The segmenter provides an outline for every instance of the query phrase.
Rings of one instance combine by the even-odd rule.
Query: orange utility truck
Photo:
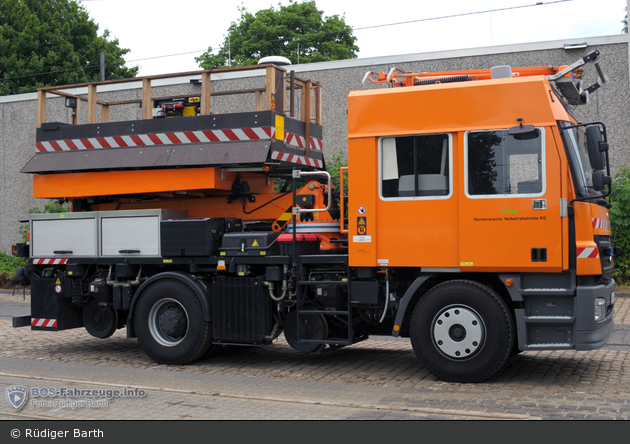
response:
[[[569,66],[524,68],[501,66],[487,70],[433,73],[367,73],[364,80],[387,86],[349,93],[348,104],[348,167],[341,170],[341,190],[334,190],[324,164],[320,84],[298,78],[284,66],[269,64],[250,68],[266,70],[266,88],[247,91],[255,95],[256,111],[214,115],[210,110],[210,76],[226,70],[202,71],[200,96],[151,98],[151,78],[124,80],[143,82],[142,120],[108,122],[110,106],[129,102],[111,103],[97,99],[97,83],[88,84],[88,98],[71,95],[59,88],[40,88],[37,151],[22,171],[33,174],[33,197],[70,201],[71,213],[30,215],[30,243],[16,246],[30,261],[15,279],[31,286],[31,316],[14,318],[14,325],[48,332],[81,327],[97,338],[106,338],[122,327],[159,364],[186,364],[208,355],[224,344],[261,345],[272,343],[281,333],[295,350],[311,353],[350,345],[374,335],[407,336],[424,367],[446,381],[472,382],[484,380],[499,371],[514,353],[531,350],[589,350],[604,346],[613,332],[614,293],[613,257],[620,252],[612,243],[609,213],[610,175],[606,130],[603,122],[580,124],[571,114],[571,107],[585,104],[599,83],[583,89],[583,66],[593,61],[603,85],[597,51]],[[46,94],[64,94],[70,107],[87,100],[87,124],[45,123]],[[353,184],[345,191],[345,176]],[[103,122],[96,122],[99,105]]]

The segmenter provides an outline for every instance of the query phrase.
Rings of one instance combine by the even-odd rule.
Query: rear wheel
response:
[[[154,360],[159,363],[180,365],[192,362],[206,354],[210,348],[212,340],[211,336],[210,323],[204,320],[202,305],[196,293],[184,283],[174,280],[162,280],[152,284],[144,290],[137,303],[137,307],[134,314],[134,319],[137,338],[144,351]]]
[[[414,351],[425,367],[432,373],[443,380],[457,382],[476,382],[489,378],[500,369],[511,355],[514,344],[514,322],[506,305],[496,292],[485,286],[471,281],[448,281],[435,287],[425,294],[417,304],[412,315],[410,327],[411,340]]]

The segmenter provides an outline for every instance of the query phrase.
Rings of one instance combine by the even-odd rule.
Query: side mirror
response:
[[[612,177],[604,175],[604,171],[600,169],[593,172],[592,181],[593,179],[593,187],[595,191],[605,191],[605,186],[612,183]]]
[[[590,125],[586,127],[586,139],[589,158],[591,165],[594,170],[603,170],[605,167],[604,157],[603,156],[602,151],[607,151],[608,144],[601,140],[601,132],[599,127],[594,125]]]

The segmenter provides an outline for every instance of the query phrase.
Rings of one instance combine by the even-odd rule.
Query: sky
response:
[[[347,0],[316,0],[316,6],[326,17],[335,15],[344,16],[346,24],[352,27],[359,48],[358,57],[365,58],[534,42],[621,34],[627,0],[456,0],[399,2]],[[130,49],[125,58],[128,66],[140,66],[139,76],[153,75],[201,70],[194,58],[205,52],[210,45],[216,51],[223,43],[229,26],[240,18],[239,5],[251,12],[289,4],[288,0],[78,0],[99,25],[99,35],[108,28],[112,37],[118,39],[120,47]]]

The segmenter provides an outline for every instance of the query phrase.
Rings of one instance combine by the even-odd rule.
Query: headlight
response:
[[[597,321],[603,318],[604,318],[606,310],[606,299],[604,298],[596,298],[595,301],[594,319]]]

